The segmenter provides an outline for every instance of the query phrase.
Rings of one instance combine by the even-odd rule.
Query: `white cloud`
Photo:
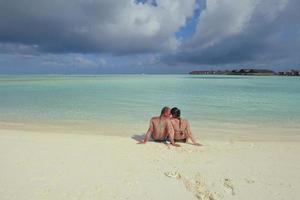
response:
[[[240,34],[245,31],[248,31],[248,27],[252,25],[252,23],[261,23],[256,20],[268,21],[272,21],[276,17],[278,13],[284,9],[288,2],[288,0],[221,0],[207,0],[206,8],[200,16],[199,21],[194,38],[190,41],[189,46],[199,48],[204,48],[212,46],[221,41],[227,37]],[[252,20],[255,18],[254,22]]]
[[[194,36],[180,47],[176,53],[165,56],[162,60],[172,65],[180,63],[213,66],[237,65],[250,64],[254,66],[263,65],[272,68],[282,68],[286,67],[292,63],[296,65],[300,62],[299,58],[300,40],[299,34],[300,30],[299,22],[300,12],[299,14],[300,4],[298,0],[221,0],[207,0],[205,8],[200,15]]]

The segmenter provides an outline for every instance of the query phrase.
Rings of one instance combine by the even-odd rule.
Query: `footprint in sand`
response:
[[[167,172],[163,173],[166,174],[164,175],[170,178],[173,178],[180,179],[181,177],[180,173],[175,171],[176,172]]]
[[[225,187],[230,191],[232,195],[235,195],[234,187],[232,183],[232,180],[228,178],[225,178],[224,180],[224,184],[223,182],[224,187]]]
[[[180,172],[175,171],[173,172],[165,172],[164,175],[170,178],[175,178],[178,180],[182,181],[188,191],[192,192],[198,200],[216,200],[216,198],[214,194],[210,191],[208,190],[206,185],[202,179],[198,178],[195,180],[190,180],[179,173]]]
[[[215,194],[214,196],[212,192],[208,190],[206,185],[203,181],[199,180],[196,180],[195,185],[196,192],[195,195],[197,198],[197,199],[202,200],[216,200],[216,196]]]

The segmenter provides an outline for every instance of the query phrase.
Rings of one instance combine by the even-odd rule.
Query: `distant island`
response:
[[[219,70],[195,71],[190,72],[189,74],[198,75],[246,75],[265,76],[271,76],[275,75],[284,76],[299,76],[300,74],[300,70],[293,70],[276,72],[272,70],[264,69],[236,69],[232,70]]]

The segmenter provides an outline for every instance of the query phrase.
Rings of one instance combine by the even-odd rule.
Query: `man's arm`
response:
[[[153,132],[153,122],[151,118],[148,130],[143,141],[141,141],[137,144],[146,144],[147,142],[150,138]]]

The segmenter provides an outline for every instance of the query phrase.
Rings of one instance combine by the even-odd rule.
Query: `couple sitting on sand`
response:
[[[192,134],[188,120],[180,118],[180,111],[179,109],[175,107],[171,109],[168,107],[164,107],[161,111],[161,115],[157,117],[153,117],[150,121],[150,125],[145,137],[143,141],[139,142],[144,145],[150,138],[150,137],[155,141],[162,142],[166,142],[169,140],[172,145],[178,147],[181,145],[175,144],[175,142],[187,142],[188,138],[189,140],[190,138],[194,145],[201,146],[201,144],[197,143],[193,135]]]

